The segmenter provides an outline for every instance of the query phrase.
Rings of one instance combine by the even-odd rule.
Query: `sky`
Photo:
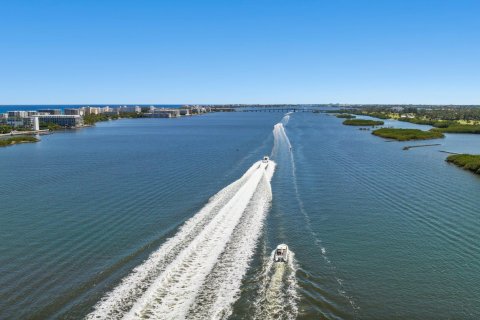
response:
[[[114,0],[55,0],[0,0],[0,105],[19,104],[130,104],[315,103],[442,104],[480,104],[480,0],[257,0],[190,1],[134,0],[130,1]]]

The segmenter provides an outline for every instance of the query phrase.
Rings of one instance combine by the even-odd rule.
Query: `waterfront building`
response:
[[[119,109],[117,108],[106,107],[108,108],[107,110],[109,111],[105,111],[102,113],[109,115],[119,115]]]
[[[155,109],[154,112],[149,116],[156,118],[175,118],[180,116],[180,110],[176,109]]]
[[[8,113],[7,113],[9,118],[23,118],[28,116],[28,112],[26,111],[8,111]]]
[[[142,110],[141,109],[139,106],[129,107],[131,106],[122,106],[118,108],[118,112],[121,113],[141,113]]]
[[[179,112],[181,116],[185,116],[190,115],[190,109],[187,107],[181,107],[179,110]]]
[[[39,123],[51,124],[55,124],[64,127],[78,127],[83,126],[83,119],[81,116],[77,115],[37,115],[39,116],[34,116],[38,118]]]
[[[101,113],[100,109],[102,109],[98,107],[94,107],[86,106],[88,107],[83,107],[84,113],[84,115],[97,115]]]
[[[146,113],[154,113],[152,112],[156,109],[155,108],[154,106],[150,106],[148,107],[141,107],[141,112]]]
[[[83,116],[85,112],[84,108],[65,108],[64,110],[64,114],[67,115],[76,115]]]
[[[40,109],[39,108],[38,113],[52,115],[61,115],[61,110],[59,109]]]
[[[109,107],[110,106],[106,106],[102,108],[99,108],[100,113],[107,113],[112,112],[113,108]]]
[[[24,125],[24,119],[26,118],[12,117],[8,117],[6,120],[6,124],[9,126],[14,127],[12,128],[23,127]]]

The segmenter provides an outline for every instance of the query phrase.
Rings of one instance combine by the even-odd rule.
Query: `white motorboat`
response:
[[[287,262],[289,253],[288,246],[285,244],[281,244],[277,246],[277,247],[274,254],[274,262]]]
[[[268,156],[264,156],[262,160],[263,163],[268,163],[269,161],[269,157]]]

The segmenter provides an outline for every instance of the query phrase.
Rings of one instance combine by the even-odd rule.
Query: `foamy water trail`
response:
[[[292,112],[288,112],[288,114],[287,112],[283,118],[282,117],[281,123],[284,125],[282,126],[286,126],[288,123],[290,119],[290,114],[292,114]]]
[[[301,199],[298,187],[295,160],[291,151],[292,147],[289,139],[287,135],[283,124],[280,123],[275,125],[274,129],[275,141],[279,141],[278,142],[277,148],[288,148],[290,161],[291,162],[293,181],[293,185],[295,193],[295,197],[297,202],[299,206],[300,211],[304,217],[306,221],[306,226],[311,235],[313,236],[315,243],[320,250],[324,258],[329,264],[330,262],[326,254],[326,249],[322,246],[321,241],[317,233],[312,229],[311,225],[311,221],[309,216],[304,207],[303,199]],[[279,150],[276,151],[279,152]]]
[[[222,190],[209,200],[208,204],[181,227],[175,236],[169,239],[141,265],[137,267],[111,292],[106,295],[95,307],[94,311],[86,317],[90,319],[147,318],[170,319],[182,319],[187,315],[207,277],[212,271],[219,273],[222,268],[215,268],[216,265],[227,265],[229,254],[223,252],[232,239],[249,246],[243,254],[243,262],[230,268],[235,276],[229,279],[224,272],[223,281],[219,281],[216,289],[225,291],[228,284],[231,290],[227,290],[230,295],[222,295],[211,307],[211,314],[225,313],[237,297],[235,290],[239,290],[241,279],[245,273],[263,224],[263,219],[268,209],[271,198],[270,180],[276,164],[271,160],[268,164],[257,162],[239,179]],[[239,223],[244,216],[250,228],[250,233]]]
[[[297,264],[296,264],[294,252],[290,250],[289,257],[287,263],[277,263],[273,262],[274,250],[264,263],[264,269],[261,278],[261,284],[255,304],[255,312],[254,319],[296,319],[298,312],[298,303],[299,297],[297,293],[298,286],[296,276]]]
[[[263,178],[260,182],[256,192],[253,197],[238,228],[236,229],[219,261],[207,278],[199,296],[191,308],[187,318],[190,319],[223,319],[229,316],[232,312],[231,305],[237,300],[240,295],[241,282],[248,268],[249,263],[256,247],[257,242],[260,235],[265,217],[269,209],[272,195],[270,184],[270,180],[274,171],[274,163],[269,165]]]
[[[326,248],[323,246],[319,236],[312,228],[310,217],[305,208],[303,201],[300,196],[297,179],[296,166],[295,160],[292,151],[291,153],[292,147],[284,126],[288,123],[289,117],[285,124],[284,120],[283,122],[275,125],[274,130],[275,142],[277,142],[276,146],[274,145],[275,152],[284,152],[287,147],[291,164],[292,170],[293,185],[295,193],[295,197],[301,213],[305,220],[307,229],[312,236],[315,244],[320,250],[320,252],[323,258],[330,266],[335,273],[336,268],[328,257]],[[354,313],[359,309],[354,300],[345,290],[343,280],[337,276],[334,277],[339,286],[338,293],[347,300],[354,310]],[[288,113],[284,118],[288,116]]]

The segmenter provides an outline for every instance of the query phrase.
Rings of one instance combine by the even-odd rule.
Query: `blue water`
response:
[[[198,291],[193,309],[184,309],[189,318],[207,318],[217,311],[232,319],[265,318],[290,319],[382,319],[387,318],[436,319],[451,318],[474,319],[480,317],[480,218],[480,178],[445,162],[446,154],[439,151],[480,153],[480,137],[473,135],[447,135],[438,146],[402,150],[403,146],[426,142],[389,142],[353,127],[341,126],[341,120],[325,114],[295,113],[286,118],[280,113],[243,113],[237,112],[173,119],[130,119],[100,123],[96,127],[43,136],[41,142],[2,148],[0,154],[0,318],[80,318],[103,309],[99,301],[119,291],[123,279],[131,279],[133,269],[142,270],[158,248],[165,248],[168,239],[178,239],[181,225],[208,205],[210,198],[226,187],[232,190],[224,197],[231,216],[220,206],[217,215],[226,214],[219,227],[235,226],[231,234],[218,234],[227,238],[226,252],[213,256],[220,242],[206,242],[199,266],[214,263],[197,288],[186,292],[171,279],[165,293],[160,282],[161,270],[145,281],[139,293],[126,295],[113,319],[138,306],[137,299],[154,288],[152,295],[161,298],[143,309],[154,314],[171,298],[182,300],[187,295]],[[189,260],[177,261],[186,246],[200,242],[201,228],[210,228],[207,220],[165,263],[167,267],[181,268],[188,277]],[[290,264],[283,266],[271,265],[270,253],[281,242],[287,243],[292,251]],[[267,153],[277,164],[270,184],[255,163]],[[238,226],[231,220],[247,193],[254,191]],[[221,299],[216,292],[226,287],[237,293],[231,300]],[[230,252],[237,252],[248,268],[242,270],[240,261],[228,260]],[[266,207],[265,220],[253,221],[261,206]],[[407,123],[387,121],[387,126],[422,127]],[[238,247],[238,243],[255,243],[251,253]],[[272,132],[276,123],[282,123],[284,127]],[[224,278],[227,270],[232,277]]]

